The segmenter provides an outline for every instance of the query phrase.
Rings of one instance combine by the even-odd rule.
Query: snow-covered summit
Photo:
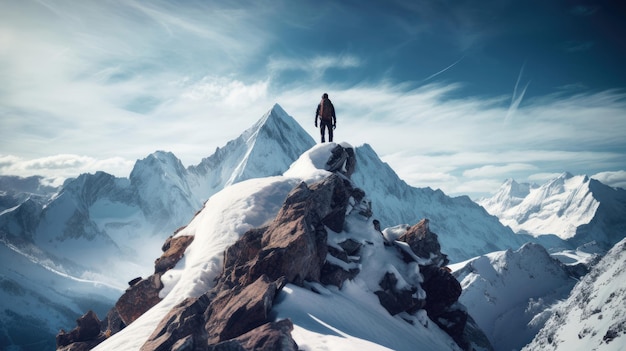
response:
[[[529,195],[530,191],[538,187],[536,184],[524,183],[519,183],[511,178],[506,180],[492,197],[486,199],[482,199],[479,203],[494,215],[499,216],[501,213],[497,211],[504,208],[511,208],[517,206],[523,201],[525,197]]]
[[[574,175],[566,172],[540,186],[525,184],[518,184],[513,181],[507,181],[493,197],[479,201],[490,213],[499,217],[501,222],[510,227],[517,233],[525,233],[537,237],[544,235],[555,235],[576,245],[581,245],[595,240],[606,249],[623,238],[626,232],[626,190],[612,188],[584,175]]]
[[[216,149],[213,155],[202,160],[200,165],[189,167],[190,172],[195,173],[199,178],[208,180],[208,185],[213,188],[213,193],[222,188],[240,181],[257,177],[276,175],[282,174],[299,156],[315,144],[314,140],[298,123],[295,119],[287,114],[280,105],[276,104],[265,115],[250,128],[245,131],[237,138],[227,143],[225,147]]]

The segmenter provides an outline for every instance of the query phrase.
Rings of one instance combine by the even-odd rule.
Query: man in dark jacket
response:
[[[315,117],[315,127],[319,126],[318,125],[318,119],[320,120],[321,138],[321,142],[324,143],[325,141],[325,129],[328,128],[328,132],[329,142],[333,142],[333,131],[336,127],[336,120],[335,111],[334,107],[332,103],[328,98],[328,94],[324,92],[321,102],[318,104]]]

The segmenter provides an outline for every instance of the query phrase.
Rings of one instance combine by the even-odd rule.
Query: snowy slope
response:
[[[439,190],[411,187],[398,177],[396,173],[387,164],[383,162],[369,145],[366,144],[357,148],[357,169],[352,176],[354,183],[361,188],[368,189],[368,197],[372,199],[375,211],[383,227],[401,223],[409,223],[418,218],[428,218],[432,223],[431,230],[438,234],[442,249],[449,257],[451,262],[459,262],[489,252],[508,249],[516,249],[523,245],[528,238],[516,235],[508,228],[503,226],[496,217],[491,215],[466,196],[451,198]]]
[[[576,281],[570,277],[565,266],[555,259],[540,245],[529,243],[514,251],[509,250],[490,253],[467,261],[450,266],[463,288],[460,300],[466,307],[477,323],[487,335],[496,350],[518,350],[532,340],[550,314],[545,310],[557,301],[566,297]]]
[[[575,350],[622,351],[626,349],[626,238],[613,247],[601,261],[576,285],[567,299],[556,307],[554,312],[543,328],[530,344],[522,350]]]
[[[615,189],[582,175],[576,176],[566,173],[540,186],[532,186],[528,184],[519,184],[512,180],[507,180],[493,197],[478,201],[492,214],[498,216],[503,224],[509,226],[517,233],[526,233],[536,237],[553,234],[576,245],[581,245],[594,240],[607,249],[626,235],[626,191],[622,189]]]
[[[19,252],[17,248],[5,242],[0,242],[0,299],[2,306],[0,313],[0,349],[9,351],[11,346],[26,350],[51,350],[55,342],[55,336],[61,327],[69,329],[75,324],[76,317],[83,314],[87,309],[92,309],[102,318],[119,295],[120,290],[93,281],[76,279],[59,272],[52,272],[28,253]]]
[[[352,282],[347,282],[342,289],[326,288],[317,284],[310,286],[318,293],[292,285],[287,285],[280,294],[274,309],[275,319],[291,318],[294,324],[293,336],[303,350],[410,350],[420,345],[429,350],[459,350],[454,341],[433,323],[427,323],[427,319],[408,316],[402,316],[413,319],[414,324],[409,324],[399,316],[393,317],[380,304],[371,287],[378,284],[381,275],[392,265],[400,265],[401,259],[394,250],[384,248],[382,236],[373,227],[370,221],[364,220],[362,216],[348,216],[346,227],[349,231],[336,234],[336,241],[352,237],[371,242],[362,256],[361,272]],[[224,250],[233,243],[247,230],[265,224],[275,216],[287,195],[300,181],[311,183],[331,174],[324,170],[324,164],[330,157],[334,144],[330,143],[316,146],[301,156],[283,176],[252,179],[227,187],[209,199],[202,210],[177,236],[192,235],[196,238],[185,251],[185,258],[163,276],[165,288],[162,292],[163,300],[130,325],[95,348],[95,350],[138,350],[168,311],[187,297],[197,297],[209,290],[214,284],[214,278],[221,272]],[[419,279],[419,272],[413,272],[413,279]]]

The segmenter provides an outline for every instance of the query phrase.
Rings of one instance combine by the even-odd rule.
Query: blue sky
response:
[[[43,175],[59,179],[99,170],[127,177],[135,161],[157,150],[173,151],[187,166],[197,163],[249,127],[277,102],[318,140],[318,132],[313,125],[314,110],[322,93],[327,91],[337,110],[336,139],[357,146],[368,142],[407,182],[415,186],[439,188],[450,195],[481,196],[495,191],[506,178],[540,183],[565,171],[593,176],[613,186],[626,186],[626,19],[618,1],[399,1],[228,1],[106,1],[0,0],[0,174]]]

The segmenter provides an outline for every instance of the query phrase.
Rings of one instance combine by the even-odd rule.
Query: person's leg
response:
[[[325,132],[326,126],[325,122],[321,121],[320,123],[321,137],[321,142],[324,143],[325,141]]]
[[[329,142],[333,142],[333,129],[332,124],[333,123],[329,122],[327,128],[328,126]]]

